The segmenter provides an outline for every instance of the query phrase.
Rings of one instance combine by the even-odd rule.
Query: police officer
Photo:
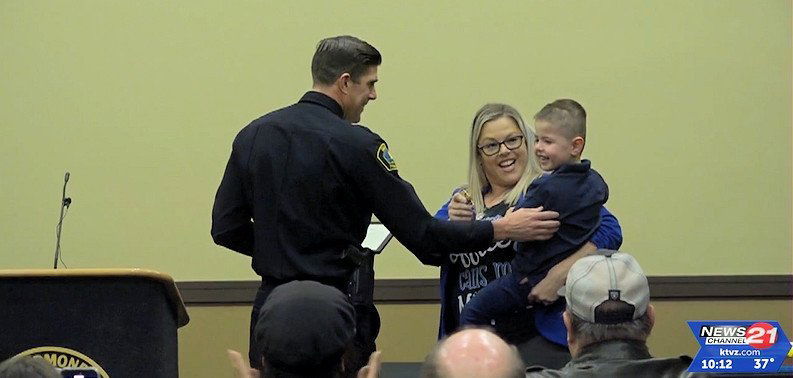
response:
[[[425,209],[411,185],[398,175],[397,166],[384,140],[367,128],[356,124],[368,102],[376,99],[377,70],[382,60],[380,53],[368,43],[352,36],[337,36],[320,41],[312,60],[313,88],[295,104],[272,112],[252,122],[240,131],[233,143],[231,155],[215,199],[211,234],[215,243],[252,257],[252,268],[263,278],[251,315],[251,327],[256,324],[259,309],[272,289],[280,284],[298,279],[318,281],[338,288],[353,296],[358,325],[352,361],[347,371],[354,372],[365,364],[379,330],[379,317],[370,298],[373,282],[372,257],[360,249],[373,212],[401,243],[424,263],[438,263],[443,251],[480,250],[494,240],[545,240],[558,228],[557,213],[522,209],[494,222],[451,222],[434,219]],[[350,280],[355,272],[360,278],[358,294],[351,292]],[[249,356],[253,367],[261,366],[257,353],[252,347]]]

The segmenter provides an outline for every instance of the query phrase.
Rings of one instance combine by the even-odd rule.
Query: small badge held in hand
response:
[[[472,203],[472,198],[470,194],[468,193],[466,189],[461,189],[459,193],[463,195],[467,202],[468,203]]]

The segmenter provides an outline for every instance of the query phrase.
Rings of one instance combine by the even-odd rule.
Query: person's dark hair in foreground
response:
[[[262,306],[254,332],[258,348],[262,352],[263,376],[270,378],[293,377],[339,377],[344,373],[343,356],[349,347],[355,332],[354,309],[347,296],[335,288],[312,281],[292,281],[275,288]]]
[[[0,378],[58,378],[61,376],[56,368],[42,358],[38,357],[22,356],[8,359],[0,364]]]

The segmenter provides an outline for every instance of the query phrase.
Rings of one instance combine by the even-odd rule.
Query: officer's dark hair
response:
[[[62,375],[48,362],[40,357],[21,356],[12,358],[0,363],[0,378],[58,378]]]
[[[577,316],[569,310],[568,312],[571,323],[571,332],[578,339],[581,346],[609,340],[626,339],[642,341],[646,341],[650,334],[653,324],[647,312],[635,319],[612,324],[591,323]],[[596,319],[600,318],[607,319],[614,318],[629,311],[633,314],[633,306],[623,301],[607,300],[596,308]]]
[[[355,37],[346,35],[323,39],[319,42],[312,60],[311,70],[314,84],[331,85],[344,73],[349,73],[353,81],[357,82],[362,75],[369,67],[381,65],[382,57],[378,50],[366,42]]]

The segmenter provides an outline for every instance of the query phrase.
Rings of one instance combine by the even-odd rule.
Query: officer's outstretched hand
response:
[[[558,220],[559,213],[552,211],[543,211],[542,207],[535,208],[522,208],[517,210],[509,209],[504,217],[492,222],[494,230],[494,240],[503,240],[508,239],[517,241],[546,240],[552,237],[554,233],[558,230],[560,224]]]

